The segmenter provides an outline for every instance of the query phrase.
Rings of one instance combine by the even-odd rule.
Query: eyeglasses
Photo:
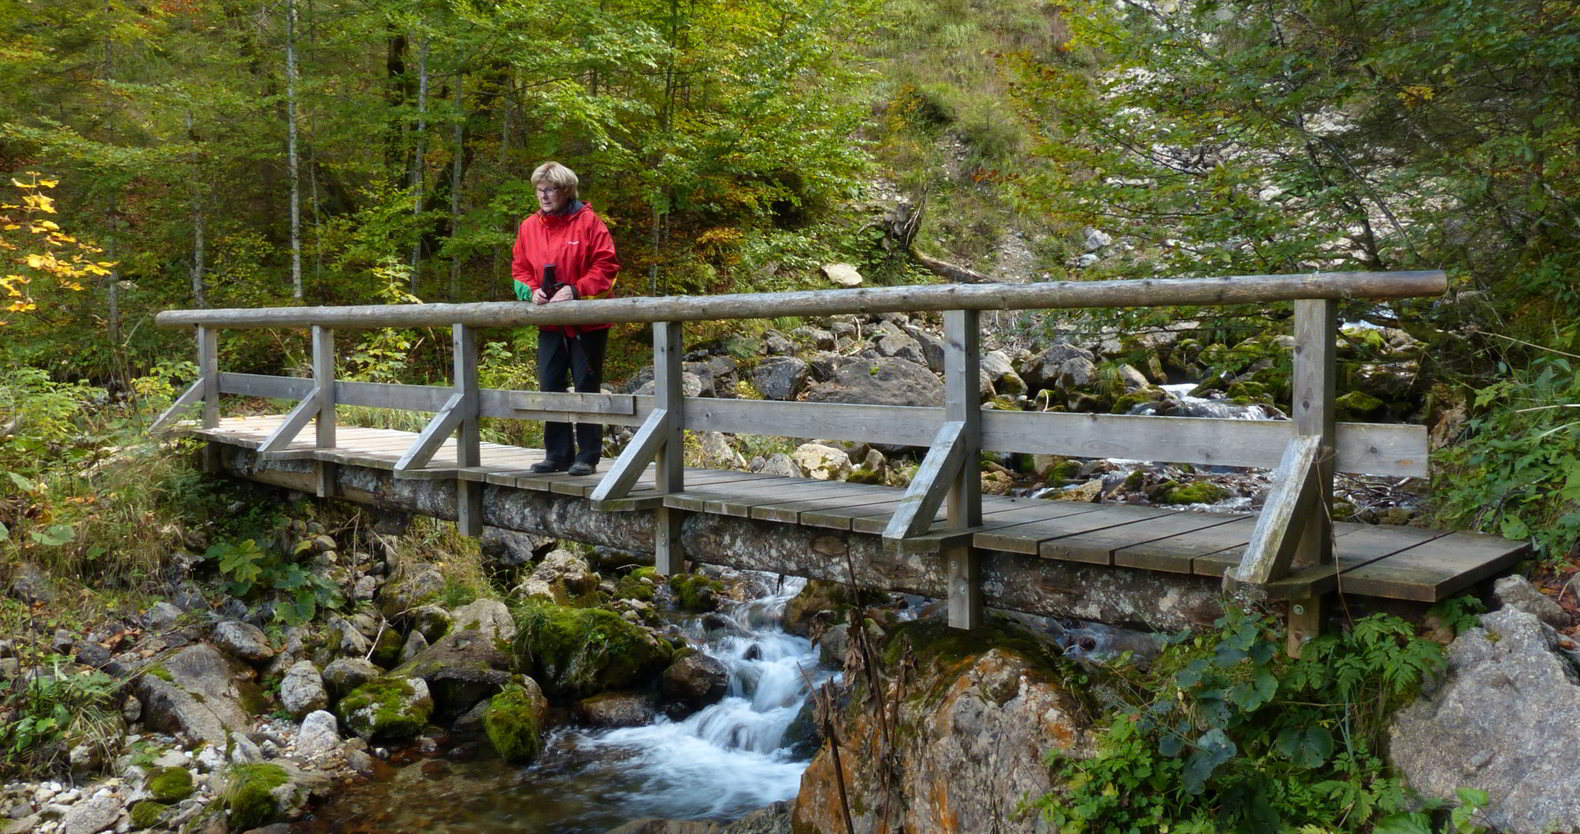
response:
[[[536,187],[536,193],[543,196],[549,196],[557,193],[562,189],[556,185],[550,186],[542,186]]]

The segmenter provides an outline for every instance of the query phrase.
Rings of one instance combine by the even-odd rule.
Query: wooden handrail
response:
[[[1446,276],[1440,269],[1431,271],[1327,273],[1018,284],[932,285],[703,296],[636,297],[580,301],[574,304],[536,305],[520,302],[312,307],[242,308],[164,311],[156,315],[156,324],[167,327],[196,325],[236,329],[321,326],[337,329],[468,325],[473,327],[714,320],[870,313],[964,310],[1059,309],[1108,307],[1207,306],[1313,299],[1386,299],[1439,295],[1447,289]]]
[[[165,311],[155,318],[160,326],[197,326],[200,378],[155,425],[167,425],[177,411],[202,403],[202,426],[215,427],[221,393],[295,397],[301,401],[258,452],[282,452],[310,420],[317,425],[315,449],[334,446],[335,405],[368,405],[434,412],[433,419],[395,466],[397,475],[424,467],[450,435],[457,434],[455,467],[479,467],[479,418],[560,419],[587,417],[642,427],[591,495],[596,506],[619,507],[649,464],[656,464],[655,492],[683,493],[682,441],[685,428],[895,442],[933,443],[883,535],[892,543],[942,535],[951,624],[968,628],[980,621],[976,555],[966,540],[982,516],[975,463],[982,449],[1131,457],[1137,452],[1164,461],[1280,466],[1277,483],[1241,565],[1225,577],[1231,587],[1263,588],[1297,568],[1331,561],[1330,493],[1334,470],[1425,475],[1425,432],[1419,428],[1335,423],[1333,404],[1337,299],[1426,297],[1446,290],[1445,274],[1437,270],[1046,283],[919,286],[708,296],[591,300],[555,305],[492,303]],[[1279,427],[1187,418],[982,411],[978,398],[979,310],[1242,304],[1295,301],[1294,420]],[[682,397],[682,321],[919,311],[945,312],[945,397],[941,408],[718,401]],[[487,390],[479,388],[474,327],[643,322],[653,323],[655,396],[646,397]],[[454,346],[454,387],[386,385],[336,381],[333,361],[334,329],[451,326]],[[216,338],[220,328],[312,327],[314,379],[300,380],[218,372]],[[683,569],[680,510],[660,504],[655,514],[655,557],[662,574]],[[458,478],[456,518],[464,533],[481,534],[483,514],[482,482]],[[1293,606],[1291,651],[1313,630],[1317,599]],[[319,469],[319,495],[333,492],[334,473]],[[945,530],[933,530],[934,513],[947,502]]]

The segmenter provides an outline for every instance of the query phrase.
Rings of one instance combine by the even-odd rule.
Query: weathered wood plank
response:
[[[314,380],[306,378],[224,372],[218,375],[219,379],[220,392],[224,394],[275,399],[288,399],[299,400],[307,396],[314,386]]]
[[[336,444],[336,400],[334,395],[335,369],[334,330],[320,326],[313,326],[312,333],[314,390],[310,396],[317,395],[317,414],[315,422],[315,446],[320,449],[333,448]]]
[[[596,503],[625,497],[636,484],[638,479],[654,463],[659,451],[672,439],[674,415],[666,409],[656,409],[649,414],[645,423],[640,427],[615,461],[609,472],[604,475],[591,497]]]
[[[1218,514],[1177,511],[1163,511],[1167,513],[1144,522],[1121,525],[1046,541],[1039,545],[1039,553],[1048,558],[1096,564],[1111,564],[1117,551],[1140,544],[1234,522],[1238,517]]]
[[[315,387],[306,397],[298,403],[269,437],[258,446],[258,451],[263,454],[268,454],[290,446],[302,429],[317,415],[321,400],[319,390]]]
[[[342,404],[368,407],[415,411],[432,413],[441,410],[454,392],[453,387],[345,381],[337,381],[336,386],[336,397]]]
[[[1346,593],[1427,602],[1439,601],[1526,558],[1530,552],[1530,544],[1481,534],[1459,532],[1437,538],[1345,572],[1340,577],[1340,587]]]
[[[808,480],[804,479],[787,479],[791,482],[766,493],[739,496],[744,511],[737,514],[747,517],[764,519],[757,511],[765,507],[780,507],[809,499],[836,497],[849,495],[841,482]]]
[[[434,416],[394,466],[397,471],[421,470],[432,459],[449,437],[469,415],[465,394],[457,390],[446,403],[443,409]]]
[[[148,430],[150,435],[157,435],[183,417],[186,411],[202,400],[205,388],[205,382],[200,378],[192,383],[154,422]]]
[[[1241,563],[1226,575],[1238,582],[1254,585],[1263,585],[1286,576],[1308,525],[1315,524],[1319,512],[1322,519],[1321,534],[1327,536],[1325,497],[1318,494],[1320,477],[1317,459],[1323,444],[1322,435],[1302,435],[1291,440],[1278,467],[1272,475],[1272,483]]]
[[[1287,564],[1296,567],[1308,567],[1332,562],[1331,507],[1335,468],[1336,374],[1337,302],[1332,299],[1301,299],[1294,303],[1294,348],[1292,377],[1293,417],[1299,436],[1318,438],[1319,447],[1312,461],[1310,507],[1302,518],[1295,532],[1297,539]],[[1286,571],[1276,567],[1267,580],[1282,578]],[[1254,536],[1250,547],[1254,550],[1261,544]]]
[[[826,496],[760,505],[752,509],[752,518],[787,523],[800,523],[802,514],[826,510],[851,509],[876,503],[895,500],[897,490],[873,485],[851,485],[844,486],[866,486],[867,490],[860,492],[833,492]]]
[[[1002,498],[984,503],[983,529],[975,534],[972,544],[979,548],[1019,553],[1036,553],[1036,539],[1029,539],[1017,529],[1023,525],[1100,511],[1105,505],[1083,502],[1017,498],[1010,501],[1024,502],[1022,506],[1004,506]]]
[[[1297,432],[1293,421],[1256,421],[1201,418],[1026,412],[990,410],[982,412],[982,448],[1001,451],[1097,458],[1124,458],[1210,465],[1273,468],[1280,460],[1285,446]],[[1425,477],[1427,473],[1427,440],[1425,427],[1412,425],[1337,423],[1335,429],[1337,441],[1335,465],[1338,471],[1400,477]]]
[[[967,457],[967,451],[974,446],[973,439],[966,436],[967,423],[963,421],[951,421],[940,426],[923,461],[892,515],[882,534],[885,539],[895,540],[925,533],[931,525],[934,516],[948,494]]]
[[[784,437],[872,441],[903,445],[926,446],[931,443],[943,418],[943,409],[936,408],[709,398],[686,397],[685,428],[743,434],[767,434]]]
[[[1113,565],[1174,573],[1195,573],[1193,563],[1206,556],[1232,549],[1235,564],[1250,538],[1255,522],[1255,516],[1241,516],[1228,523],[1200,529],[1165,538],[1138,543],[1113,551]],[[1209,575],[1220,576],[1223,568]]]

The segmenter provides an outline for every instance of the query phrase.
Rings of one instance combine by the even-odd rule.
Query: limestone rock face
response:
[[[447,635],[392,672],[393,676],[420,678],[426,682],[441,717],[453,718],[463,713],[501,689],[510,679],[511,655],[499,646],[508,644],[509,637],[491,637],[476,629],[462,629]]]
[[[212,636],[213,641],[222,651],[251,663],[260,663],[273,657],[275,653],[263,631],[257,627],[239,620],[226,620],[215,625]]]
[[[1458,787],[1485,790],[1491,802],[1481,815],[1494,829],[1519,834],[1580,830],[1580,719],[1580,669],[1558,649],[1556,633],[1530,614],[1510,607],[1482,616],[1482,625],[1463,634],[1448,648],[1448,669],[1443,679],[1414,704],[1399,712],[1390,731],[1390,751],[1395,764],[1412,788],[1429,797],[1453,800]]]
[[[221,747],[226,744],[229,731],[244,732],[251,727],[250,704],[261,708],[262,700],[250,670],[208,644],[196,644],[147,669],[137,680],[136,694],[143,704],[143,720],[152,729],[169,732],[179,731]]]
[[[608,691],[640,688],[652,682],[669,663],[673,652],[669,644],[647,629],[627,621],[607,610],[531,604],[523,610],[523,621],[513,649],[521,670],[528,672],[546,691],[559,696],[581,698]]]
[[[1040,796],[1053,789],[1042,759],[1051,747],[1069,755],[1087,756],[1094,750],[1091,730],[1078,705],[1043,658],[1018,643],[982,637],[949,638],[936,621],[904,625],[892,639],[910,642],[896,654],[915,658],[918,677],[907,682],[904,694],[885,693],[883,703],[901,703],[899,718],[887,741],[865,710],[849,708],[841,719],[841,757],[855,832],[865,834],[892,831],[961,832],[1004,834],[1047,830],[1034,813],[1016,813],[1022,800]],[[842,834],[845,830],[832,755],[826,742],[804,775],[791,815],[794,832]],[[886,774],[897,795],[883,795]],[[859,692],[850,699],[854,705],[864,699]]]
[[[820,480],[841,480],[852,471],[850,459],[844,451],[815,443],[800,445],[790,456],[807,477]]]
[[[318,669],[311,661],[304,660],[296,663],[289,668],[281,682],[280,695],[282,706],[294,716],[299,717],[318,710],[322,710],[328,705],[329,699],[322,677]]]
[[[331,713],[323,709],[309,713],[303,720],[297,742],[297,751],[310,759],[331,753],[339,748],[340,742],[337,718]]]
[[[939,406],[943,401],[944,390],[942,381],[925,365],[899,358],[879,358],[869,360],[835,363],[828,381],[813,385],[803,399],[814,402],[849,403],[913,406]]]

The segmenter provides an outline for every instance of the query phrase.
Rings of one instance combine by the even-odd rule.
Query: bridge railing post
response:
[[[655,457],[655,490],[660,493],[678,493],[684,490],[684,449],[682,369],[683,340],[681,322],[654,322],[654,350],[655,412],[664,414],[656,428],[660,436]],[[685,571],[684,553],[680,538],[684,511],[665,506],[655,508],[654,552],[656,572],[662,576]]]
[[[197,331],[197,360],[199,377],[203,385],[201,426],[206,429],[218,427],[220,420],[220,385],[218,363],[218,328],[211,326],[198,326]],[[219,449],[215,443],[206,443],[203,452],[203,467],[206,472],[215,473],[220,471]]]
[[[1312,473],[1315,494],[1308,516],[1303,520],[1291,564],[1292,569],[1329,564],[1334,560],[1331,508],[1335,467],[1337,301],[1332,299],[1303,299],[1294,302],[1294,348],[1292,386],[1293,417],[1298,436],[1317,439],[1317,453]],[[1289,602],[1287,651],[1298,658],[1304,643],[1319,633],[1322,613],[1320,596]]]
[[[334,331],[326,326],[314,325],[312,329],[313,369],[317,415],[315,422],[315,449],[334,449],[337,444],[337,417],[336,413]],[[316,490],[317,497],[333,497],[336,493],[338,464],[331,461],[320,460],[315,462]]]
[[[947,497],[946,524],[949,529],[961,531],[980,525],[982,519],[980,466],[981,444],[980,351],[980,312],[973,310],[954,310],[945,312],[945,423],[959,422],[963,460],[953,477]],[[979,627],[983,619],[981,599],[978,554],[967,537],[953,538],[941,551],[947,565],[948,621],[952,627],[966,629]]]
[[[474,328],[463,324],[454,324],[452,328],[454,385],[460,400],[460,420],[456,432],[457,466],[462,467],[476,467],[481,465],[480,454],[481,445],[479,411],[480,399],[478,369],[478,353]],[[483,528],[482,482],[461,477],[456,479],[456,520],[458,531],[465,535],[480,536]]]

